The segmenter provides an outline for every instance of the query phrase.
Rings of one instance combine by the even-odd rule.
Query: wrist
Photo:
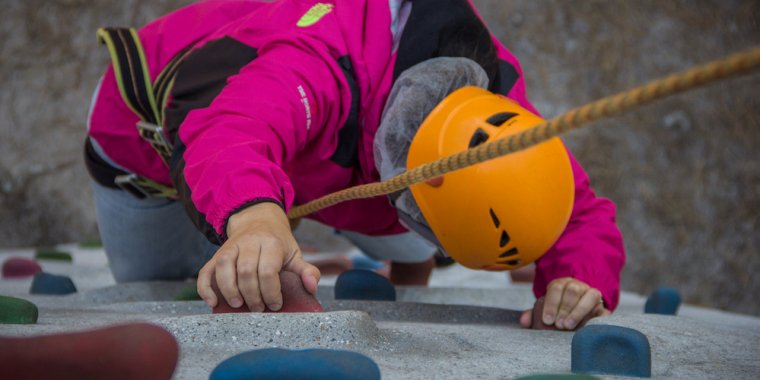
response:
[[[274,201],[263,200],[251,205],[242,207],[231,214],[227,221],[225,231],[228,238],[235,235],[238,232],[253,224],[262,223],[283,223],[288,224],[288,219],[282,207]]]

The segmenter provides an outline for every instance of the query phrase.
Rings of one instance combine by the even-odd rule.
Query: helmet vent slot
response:
[[[517,248],[512,248],[499,255],[500,258],[504,258],[512,256],[517,255],[519,252]]]
[[[500,221],[493,210],[494,209],[489,209],[489,212],[493,223],[496,228],[498,228],[500,225]]]
[[[511,266],[521,265],[521,260],[517,259],[518,260],[500,261],[496,263],[501,264],[503,264]]]
[[[502,126],[505,122],[518,115],[516,113],[508,112],[501,112],[503,113],[498,113],[493,115],[486,120],[488,123],[494,126],[498,127]]]
[[[479,128],[478,128],[474,134],[473,135],[469,143],[468,147],[471,148],[475,147],[487,141],[490,136],[483,130]]]
[[[506,246],[510,241],[510,238],[506,231],[507,230],[502,230],[500,241],[500,247],[502,248]]]

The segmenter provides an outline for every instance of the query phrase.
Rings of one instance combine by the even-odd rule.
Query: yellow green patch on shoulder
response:
[[[306,12],[300,19],[297,23],[297,27],[307,27],[312,25],[316,23],[325,15],[332,11],[334,7],[334,4],[324,3],[317,3]]]

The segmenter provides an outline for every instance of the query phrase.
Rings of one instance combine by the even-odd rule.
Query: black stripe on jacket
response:
[[[189,217],[199,230],[213,243],[221,245],[224,237],[218,235],[203,213],[197,210],[192,201],[191,191],[185,180],[184,173],[185,162],[183,157],[186,147],[178,136],[179,129],[189,112],[195,109],[206,108],[223,89],[229,77],[238,74],[241,69],[257,57],[257,49],[228,37],[224,37],[207,43],[187,56],[180,65],[171,94],[171,99],[165,110],[165,126],[171,140],[174,144],[170,168],[174,185]]]
[[[482,66],[489,78],[489,90],[507,95],[519,78],[516,70],[509,62],[499,59],[489,31],[477,15],[467,0],[414,0],[410,13],[399,43],[393,77],[394,83],[404,70],[428,59],[442,56],[471,58]]]

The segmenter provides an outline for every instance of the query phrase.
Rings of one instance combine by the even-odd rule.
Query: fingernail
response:
[[[230,306],[234,308],[239,308],[241,305],[242,307],[242,300],[239,298],[233,298],[230,302]]]
[[[565,321],[565,328],[569,329],[573,329],[574,328],[576,323],[574,320],[570,319],[569,319]]]
[[[277,311],[281,309],[282,306],[279,304],[271,304],[273,305],[268,305],[268,308],[273,311]]]
[[[552,325],[554,322],[554,316],[547,314],[546,313],[543,317],[543,323],[546,325]]]
[[[560,318],[555,321],[555,326],[560,329],[564,327],[564,319],[562,318]]]

